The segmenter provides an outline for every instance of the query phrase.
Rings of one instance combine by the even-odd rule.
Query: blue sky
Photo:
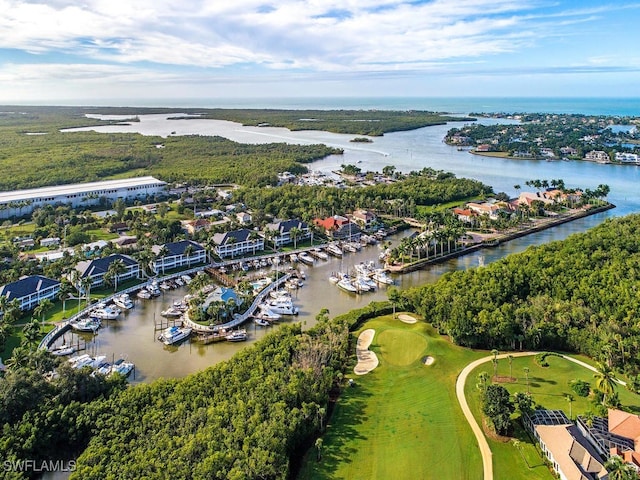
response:
[[[111,99],[176,99],[260,97],[387,96],[603,96],[640,97],[640,2],[599,0],[437,0],[433,1],[363,0],[121,0],[0,0],[0,102],[107,102]]]

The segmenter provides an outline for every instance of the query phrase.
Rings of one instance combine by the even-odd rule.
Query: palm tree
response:
[[[492,361],[494,368],[494,378],[497,379],[497,374],[498,360],[497,356],[499,355],[499,351],[497,349],[493,349],[491,352],[491,353],[493,356],[494,357]]]
[[[164,258],[169,255],[169,251],[165,244],[161,246],[163,247],[160,248],[156,258],[159,259],[162,263],[162,275],[166,274],[165,273],[165,265]]]
[[[396,317],[396,305],[397,303],[400,299],[400,291],[395,287],[390,287],[387,291],[387,295],[389,299],[389,300],[392,304],[393,312],[393,317],[391,318],[395,319]]]
[[[317,460],[320,461],[322,457],[323,438],[317,438],[315,442],[315,446],[317,450]]]
[[[53,302],[48,299],[44,299],[40,301],[40,302],[35,308],[33,312],[34,316],[39,317],[41,317],[41,320],[44,324],[44,319],[46,312],[48,312],[53,306]]]
[[[29,346],[30,350],[33,350],[33,346],[37,343],[41,333],[40,324],[35,318],[34,320],[28,323],[23,327],[23,331],[25,342]]]
[[[507,358],[508,358],[510,373],[510,378],[513,379],[512,370],[513,359],[513,355],[508,355]]]
[[[635,480],[638,478],[636,470],[630,465],[624,462],[623,458],[617,455],[612,455],[604,466],[608,473],[608,480]]]
[[[527,394],[529,394],[530,393],[529,388],[529,373],[530,369],[528,367],[524,367],[523,371],[524,371],[526,379],[527,389]]]
[[[569,418],[570,420],[572,417],[572,403],[574,399],[573,395],[569,394],[567,394],[566,393],[565,398],[569,403],[570,407]]]
[[[183,255],[187,258],[188,268],[190,268],[191,262],[191,257],[194,251],[194,246],[190,243],[185,247]]]
[[[58,297],[61,302],[62,300],[63,306],[63,318],[66,318],[66,300],[70,298],[73,289],[72,285],[65,280],[60,283],[60,288],[58,293]]]
[[[89,306],[90,300],[90,292],[93,282],[93,281],[92,277],[88,276],[81,278],[79,284],[81,290],[85,293],[87,306]],[[78,300],[80,305],[80,294]]]
[[[117,291],[118,280],[121,275],[127,271],[126,267],[123,260],[118,258],[111,262],[109,266],[105,275],[112,279],[114,284],[114,292]]]
[[[607,405],[607,397],[614,393],[616,383],[614,371],[605,363],[599,362],[597,365],[597,371],[594,375],[595,380],[595,386],[603,395],[602,405]]]
[[[289,232],[290,234],[290,238],[293,240],[294,244],[294,249],[297,249],[297,239],[301,232],[301,230],[300,229],[296,227],[292,227]]]

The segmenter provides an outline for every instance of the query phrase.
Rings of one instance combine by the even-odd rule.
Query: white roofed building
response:
[[[6,192],[0,192],[0,219],[31,214],[35,208],[50,204],[64,204],[79,207],[98,204],[102,198],[112,202],[120,198],[127,200],[139,198],[141,199],[164,192],[167,183],[150,176],[125,179],[43,187],[39,188]]]

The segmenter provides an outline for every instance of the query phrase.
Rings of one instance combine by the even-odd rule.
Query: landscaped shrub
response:
[[[569,382],[569,384],[573,391],[578,395],[582,397],[587,397],[590,392],[590,385],[588,382],[576,379]]]

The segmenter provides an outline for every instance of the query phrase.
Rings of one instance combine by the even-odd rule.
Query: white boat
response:
[[[161,295],[161,293],[162,293],[160,289],[157,281],[152,281],[147,287],[147,289],[153,298]]]
[[[345,251],[349,252],[354,253],[357,251],[355,247],[354,247],[352,243],[343,243],[342,248]]]
[[[308,265],[313,265],[314,263],[314,259],[308,253],[304,252],[303,252],[298,255],[299,262],[300,261]]]
[[[75,356],[69,358],[68,361],[74,367],[77,363],[82,362],[86,360],[91,360],[91,356],[87,354],[83,354]]]
[[[294,306],[290,298],[281,298],[277,299],[273,299],[266,304],[267,308],[273,312],[282,315],[297,315],[299,312],[298,308]]]
[[[363,277],[356,277],[356,278],[352,283],[355,287],[358,292],[367,292],[371,290],[371,288],[367,283],[363,281]]]
[[[95,318],[103,320],[114,320],[120,315],[121,311],[119,308],[115,307],[106,306],[104,307],[95,309],[89,313],[91,318]]]
[[[377,283],[373,280],[367,276],[360,276],[360,274],[357,278],[357,282],[365,285],[368,286],[371,291],[376,289],[377,287]]]
[[[330,275],[329,280],[332,284],[337,284],[340,280],[340,278],[335,272]]]
[[[270,326],[271,324],[268,320],[261,318],[256,318],[258,317],[254,318],[254,323],[259,326]]]
[[[82,332],[95,332],[101,325],[101,321],[97,318],[92,318],[86,317],[81,319],[69,322],[70,325],[74,330]]]
[[[266,320],[270,322],[274,322],[281,319],[281,315],[273,311],[265,305],[259,305],[259,311],[254,315],[256,318]]]
[[[236,330],[229,333],[225,336],[226,340],[232,342],[246,341],[248,337],[245,329],[241,329],[243,330]]]
[[[171,345],[179,342],[189,337],[192,331],[192,328],[184,327],[173,326],[164,330],[157,339],[168,345]]]
[[[192,279],[189,275],[185,274],[183,276],[182,274],[180,278],[183,280],[184,283],[188,285],[192,280]]]
[[[101,367],[102,365],[106,363],[106,356],[104,355],[100,355],[95,357],[94,357],[90,363],[87,365],[92,368],[97,369]]]
[[[338,257],[342,257],[343,256],[343,252],[341,248],[336,244],[329,244],[326,248],[327,253],[334,256]]]
[[[181,278],[177,277],[172,280],[179,286],[179,287],[184,286],[184,282]],[[225,269],[225,272],[221,272],[221,273],[225,273],[226,271]],[[220,270],[222,271],[222,267]]]
[[[357,293],[357,289],[356,288],[348,277],[343,277],[335,284],[341,289],[351,293]]]
[[[164,291],[170,290],[171,289],[171,285],[166,281],[162,281],[164,282],[160,283],[159,288]]]
[[[327,253],[323,252],[320,248],[317,248],[313,250],[316,257],[322,260],[327,260],[328,258],[328,257]]]
[[[82,356],[72,363],[72,367],[76,369],[80,369],[86,366],[89,366],[94,360],[91,356],[87,354]]]
[[[61,346],[50,351],[51,354],[57,356],[64,356],[73,354],[75,351],[75,347],[71,346],[67,346],[66,344],[61,345]]]
[[[183,312],[183,310],[173,307],[171,307],[167,309],[162,311],[161,314],[164,317],[170,318],[174,318],[182,316]]]
[[[289,258],[292,263],[294,263],[298,262],[298,258],[297,254],[291,254],[290,253]]]
[[[151,294],[147,289],[143,288],[137,293],[137,297],[143,299],[149,299],[151,298]]]
[[[134,304],[130,297],[128,293],[122,293],[124,294],[117,295],[113,300],[114,304],[123,309],[128,310],[133,308]]]
[[[392,285],[395,283],[394,279],[389,276],[385,271],[381,269],[376,269],[372,275],[372,279],[379,283],[388,285]]]
[[[126,377],[129,375],[135,366],[132,362],[125,362],[123,361],[119,363],[117,362],[111,367],[110,374],[118,373]]]
[[[272,290],[269,292],[269,296],[274,299],[281,298],[291,298],[291,296],[289,292],[285,290]]]

